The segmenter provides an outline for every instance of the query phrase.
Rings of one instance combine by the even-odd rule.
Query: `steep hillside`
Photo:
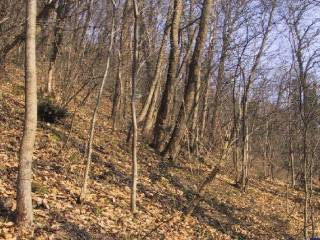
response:
[[[126,136],[124,131],[112,131],[110,116],[110,103],[105,98],[99,113],[94,144],[94,151],[88,199],[84,204],[78,204],[77,200],[80,190],[84,168],[84,154],[93,102],[93,98],[78,112],[68,144],[60,151],[69,132],[71,116],[57,124],[38,123],[37,141],[34,162],[33,190],[35,223],[35,239],[260,239],[300,239],[303,227],[303,192],[290,189],[286,192],[286,185],[280,182],[274,182],[250,180],[248,191],[244,194],[232,185],[233,181],[229,175],[219,175],[216,181],[210,185],[205,198],[190,217],[184,219],[182,213],[194,195],[196,188],[209,171],[214,161],[203,163],[179,158],[177,166],[169,166],[145,144],[140,141],[138,154],[139,168],[138,201],[138,213],[134,218],[129,211],[131,162],[130,147],[126,143]],[[23,74],[13,68],[9,72],[5,79],[0,79],[0,120],[0,238],[15,239],[14,215],[15,205],[15,188],[17,173],[17,156],[23,123]],[[319,191],[315,198],[315,206],[319,212],[320,204]],[[320,237],[319,216],[315,216],[318,223],[317,233]],[[75,107],[71,105],[69,110],[72,114]]]

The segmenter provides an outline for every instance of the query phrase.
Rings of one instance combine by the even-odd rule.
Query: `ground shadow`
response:
[[[8,221],[14,222],[16,217],[16,213],[10,209],[10,204],[9,200],[4,198],[5,197],[0,197],[0,218],[6,219]]]

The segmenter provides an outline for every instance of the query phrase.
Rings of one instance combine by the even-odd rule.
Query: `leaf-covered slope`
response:
[[[304,193],[289,189],[287,194],[285,184],[256,180],[252,180],[246,194],[242,194],[232,184],[231,178],[226,175],[219,175],[216,181],[208,187],[205,198],[190,217],[184,219],[182,213],[192,198],[200,182],[210,169],[201,162],[179,159],[177,166],[170,167],[144,143],[140,142],[138,155],[139,167],[138,200],[138,214],[134,218],[129,211],[131,160],[130,145],[125,144],[126,134],[122,131],[112,132],[111,122],[108,118],[111,111],[110,103],[105,96],[98,118],[95,138],[92,170],[90,175],[89,194],[86,202],[82,205],[77,203],[84,169],[84,154],[93,102],[92,98],[77,114],[74,127],[67,145],[60,151],[69,131],[71,116],[58,124],[47,124],[39,122],[33,168],[34,172],[33,191],[36,239],[290,239],[298,239],[302,232],[303,222],[302,207]],[[16,70],[10,79],[1,80],[0,121],[0,238],[14,239],[15,233],[14,220],[15,200],[15,187],[17,174],[18,152],[23,124],[23,86],[17,82],[22,82],[22,74]],[[316,208],[320,206],[319,195],[316,195]],[[77,104],[68,108],[72,112]],[[318,235],[320,235],[320,227],[318,223]]]

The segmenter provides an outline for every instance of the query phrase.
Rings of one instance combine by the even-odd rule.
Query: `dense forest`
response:
[[[248,239],[318,239],[320,233],[320,0],[63,0],[0,0],[0,239]]]

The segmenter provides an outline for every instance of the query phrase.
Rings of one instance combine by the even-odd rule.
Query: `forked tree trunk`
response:
[[[145,120],[149,109],[152,104],[152,101],[157,100],[153,98],[153,97],[157,88],[161,72],[164,59],[165,47],[167,40],[168,33],[170,29],[170,27],[166,27],[161,44],[158,58],[154,75],[153,74],[153,79],[149,90],[147,98],[138,117],[137,121],[139,123]],[[169,17],[169,12],[168,14],[168,19]]]
[[[176,78],[179,62],[179,33],[180,23],[182,15],[183,9],[183,0],[174,0],[173,16],[171,28],[170,41],[171,48],[170,53],[169,60],[169,64],[166,83],[156,120],[154,131],[154,139],[153,144],[159,152],[164,148],[166,132],[169,126],[170,116],[172,114],[174,97],[174,91],[176,83]]]
[[[144,121],[143,134],[146,135],[150,130],[153,124],[154,120],[155,107],[159,94],[161,84],[160,81],[160,77],[163,63],[164,59],[165,49],[165,45],[167,40],[168,32],[170,31],[170,27],[168,26],[167,25],[162,39],[156,66],[151,85],[149,89],[148,95],[139,114],[137,118],[137,124],[139,124]],[[127,138],[127,142],[129,142],[132,134],[131,132],[132,130],[132,125],[131,125],[128,132]],[[168,22],[170,14],[170,8],[168,11],[167,23]]]
[[[103,79],[101,83],[100,88],[93,113],[93,115],[91,121],[90,134],[88,146],[87,160],[85,172],[83,181],[83,185],[81,191],[79,199],[81,203],[85,200],[86,196],[89,177],[91,165],[92,145],[94,136],[95,126],[98,110],[103,92],[106,80],[109,73],[110,60],[113,46],[114,39],[115,25],[115,6],[113,3],[112,29],[111,32],[109,49],[108,50],[108,54],[106,62],[106,67]]]
[[[169,142],[163,152],[164,157],[173,160],[176,158],[180,150],[180,144],[184,133],[187,126],[187,122],[193,109],[194,103],[196,86],[200,79],[201,58],[203,51],[207,34],[208,27],[209,21],[209,17],[212,10],[212,4],[213,0],[205,0],[202,11],[199,30],[195,47],[189,68],[189,75],[185,93],[184,98],[184,103],[180,108],[179,114],[176,123],[175,127]]]
[[[17,187],[17,223],[20,228],[22,236],[26,234],[29,236],[33,234],[32,228],[33,224],[32,193],[31,194],[32,171],[32,160],[34,148],[37,124],[37,86],[36,63],[36,24],[37,0],[28,0],[26,9],[27,13],[26,35],[25,66],[25,119],[23,135],[20,149],[19,158],[18,180]]]

